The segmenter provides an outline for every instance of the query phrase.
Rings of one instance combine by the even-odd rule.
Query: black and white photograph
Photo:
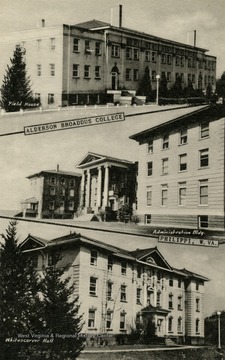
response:
[[[225,359],[225,137],[225,5],[223,0],[64,0],[15,0],[7,2],[0,1],[0,157],[0,360],[11,360],[110,360],[220,360]]]

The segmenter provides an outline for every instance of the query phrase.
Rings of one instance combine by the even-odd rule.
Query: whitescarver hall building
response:
[[[54,251],[60,251],[63,256],[58,266],[69,265],[64,275],[69,275],[75,284],[75,296],[79,295],[80,311],[83,316],[84,324],[83,331],[87,336],[96,337],[100,334],[107,334],[111,340],[117,334],[128,334],[134,324],[141,324],[145,327],[151,326],[155,337],[165,340],[172,339],[179,343],[201,344],[204,340],[204,283],[210,279],[185,269],[175,269],[170,265],[156,247],[130,251],[74,233],[69,234],[49,241],[29,234],[25,240],[21,243],[21,247],[25,254],[32,257],[40,274],[45,266],[52,266]]]

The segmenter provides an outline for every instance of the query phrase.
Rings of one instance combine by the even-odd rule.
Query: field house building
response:
[[[100,334],[106,334],[111,342],[116,334],[128,334],[135,323],[145,327],[150,326],[153,330],[154,336],[165,340],[172,339],[178,343],[201,344],[204,340],[204,283],[210,279],[185,269],[176,269],[170,266],[164,257],[157,248],[138,249],[134,251],[129,251],[75,233],[70,234],[49,241],[29,234],[21,244],[21,248],[27,255],[32,257],[38,271],[42,272],[43,266],[52,266],[54,257],[54,251],[60,251],[63,256],[58,266],[69,265],[66,272],[75,284],[75,290],[74,297],[79,295],[80,311],[83,316],[84,323],[83,332],[90,337],[96,337]]]
[[[107,103],[107,92],[119,98],[122,90],[131,91],[134,96],[138,90],[147,67],[150,73],[152,89],[156,89],[156,75],[167,78],[167,85],[170,89],[179,75],[183,86],[187,86],[190,81],[194,88],[204,90],[210,83],[215,90],[216,78],[216,57],[207,54],[207,50],[196,46],[196,44],[189,45],[169,40],[131,29],[126,28],[122,26],[122,14],[120,13],[119,26],[114,26],[102,21],[93,20],[73,25],[62,24],[64,25],[47,27],[43,18],[40,26],[36,28],[4,34],[0,37],[1,58],[0,63],[0,81],[2,81],[5,71],[16,45],[19,44],[24,48],[27,67],[27,72],[30,77],[33,92],[37,101],[41,103],[43,108],[81,104],[88,104]]]

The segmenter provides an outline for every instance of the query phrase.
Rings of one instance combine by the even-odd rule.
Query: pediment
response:
[[[23,251],[27,251],[45,247],[45,246],[47,242],[45,239],[38,238],[28,235],[28,236],[20,245],[21,250]]]
[[[75,166],[79,168],[79,167],[83,167],[87,166],[88,167],[90,165],[95,164],[95,163],[105,159],[105,157],[104,156],[93,153],[89,153]]]
[[[152,249],[144,249],[141,251],[134,252],[133,255],[135,255],[137,259],[138,260],[146,263],[150,265],[156,266],[167,269],[171,269],[170,265],[168,263],[163,256],[156,247]]]

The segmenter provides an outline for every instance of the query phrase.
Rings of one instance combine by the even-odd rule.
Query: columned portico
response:
[[[90,198],[91,182],[91,176],[89,168],[87,171],[87,178],[86,193],[86,197],[85,206],[87,209],[90,205]]]
[[[102,202],[102,168],[100,165],[98,168],[98,181],[97,196],[97,207],[100,208],[101,208]]]
[[[104,189],[103,206],[104,208],[108,206],[108,198],[109,182],[109,166],[107,165],[104,166],[105,170],[104,185]]]

